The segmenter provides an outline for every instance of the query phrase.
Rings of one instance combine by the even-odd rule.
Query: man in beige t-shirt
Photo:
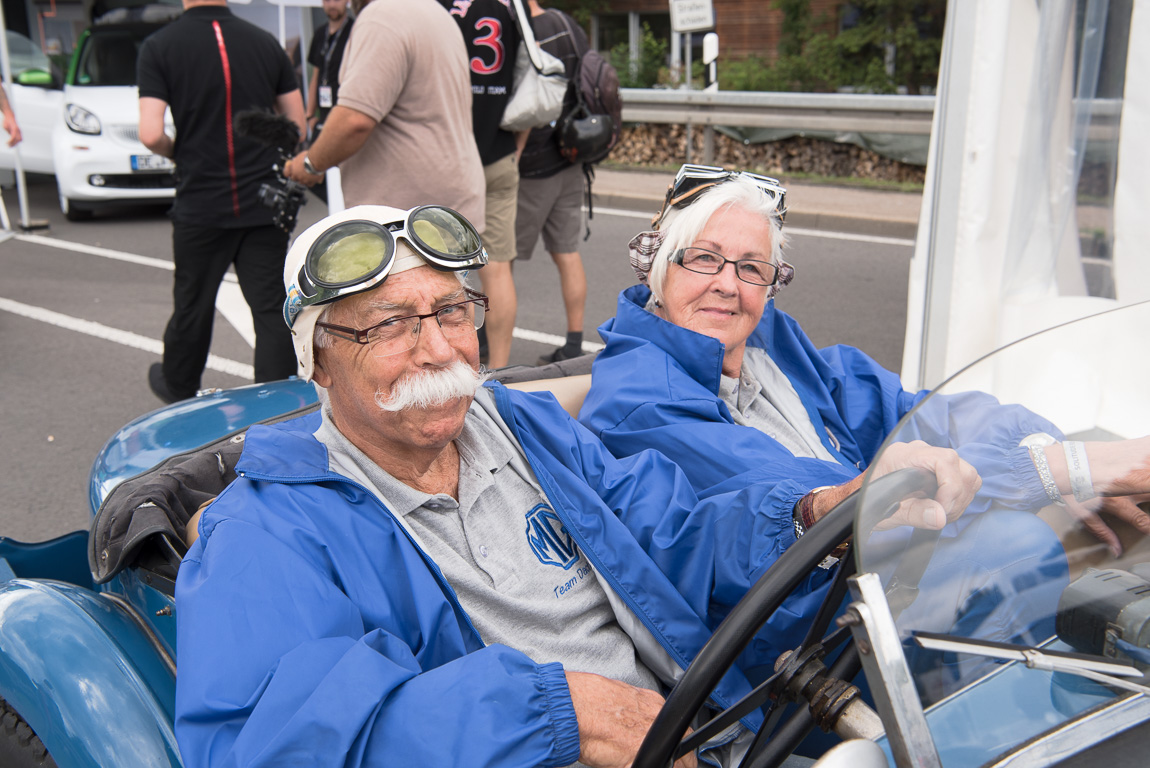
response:
[[[346,205],[381,204],[404,209],[435,202],[458,210],[482,232],[485,215],[485,178],[472,127],[469,64],[464,39],[455,21],[436,0],[373,0],[359,11],[342,62],[338,100],[315,144],[286,163],[285,175],[309,185],[318,183],[327,169],[339,164]]]

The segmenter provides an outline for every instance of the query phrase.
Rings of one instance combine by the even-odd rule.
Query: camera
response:
[[[291,234],[297,222],[299,208],[306,203],[307,186],[284,177],[283,169],[299,142],[299,129],[288,117],[255,110],[243,110],[235,115],[235,132],[276,149],[280,160],[272,166],[276,173],[275,181],[262,183],[257,194],[261,204],[273,211],[273,223],[284,232]]]
[[[282,176],[282,164],[288,158],[281,158],[281,163],[274,166],[280,177],[274,182],[263,182],[257,192],[260,203],[273,211],[273,224],[290,235],[296,226],[299,208],[306,203],[307,187]]]

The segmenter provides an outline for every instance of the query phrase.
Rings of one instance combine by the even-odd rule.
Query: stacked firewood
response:
[[[926,174],[923,167],[902,163],[851,144],[796,137],[762,144],[745,144],[715,131],[713,162],[718,165],[778,176],[799,173],[841,178],[857,178],[887,181],[922,183]],[[624,125],[621,139],[608,158],[609,162],[630,166],[674,166],[685,161],[687,133],[684,125]],[[703,162],[704,132],[700,126],[692,130],[692,162]]]

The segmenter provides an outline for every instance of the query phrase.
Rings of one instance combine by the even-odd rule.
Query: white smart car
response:
[[[88,218],[93,210],[109,203],[138,202],[164,202],[173,198],[175,191],[174,165],[168,159],[151,153],[138,139],[138,94],[136,76],[137,54],[143,39],[163,26],[163,22],[131,22],[94,25],[83,34],[75,50],[63,87],[63,116],[52,129],[52,149],[61,210],[71,220]]]

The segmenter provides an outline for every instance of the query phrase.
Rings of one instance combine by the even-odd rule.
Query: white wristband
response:
[[[1078,441],[1064,441],[1063,445],[1071,487],[1075,499],[1080,502],[1084,502],[1097,496],[1093,488],[1092,479],[1084,444]]]

